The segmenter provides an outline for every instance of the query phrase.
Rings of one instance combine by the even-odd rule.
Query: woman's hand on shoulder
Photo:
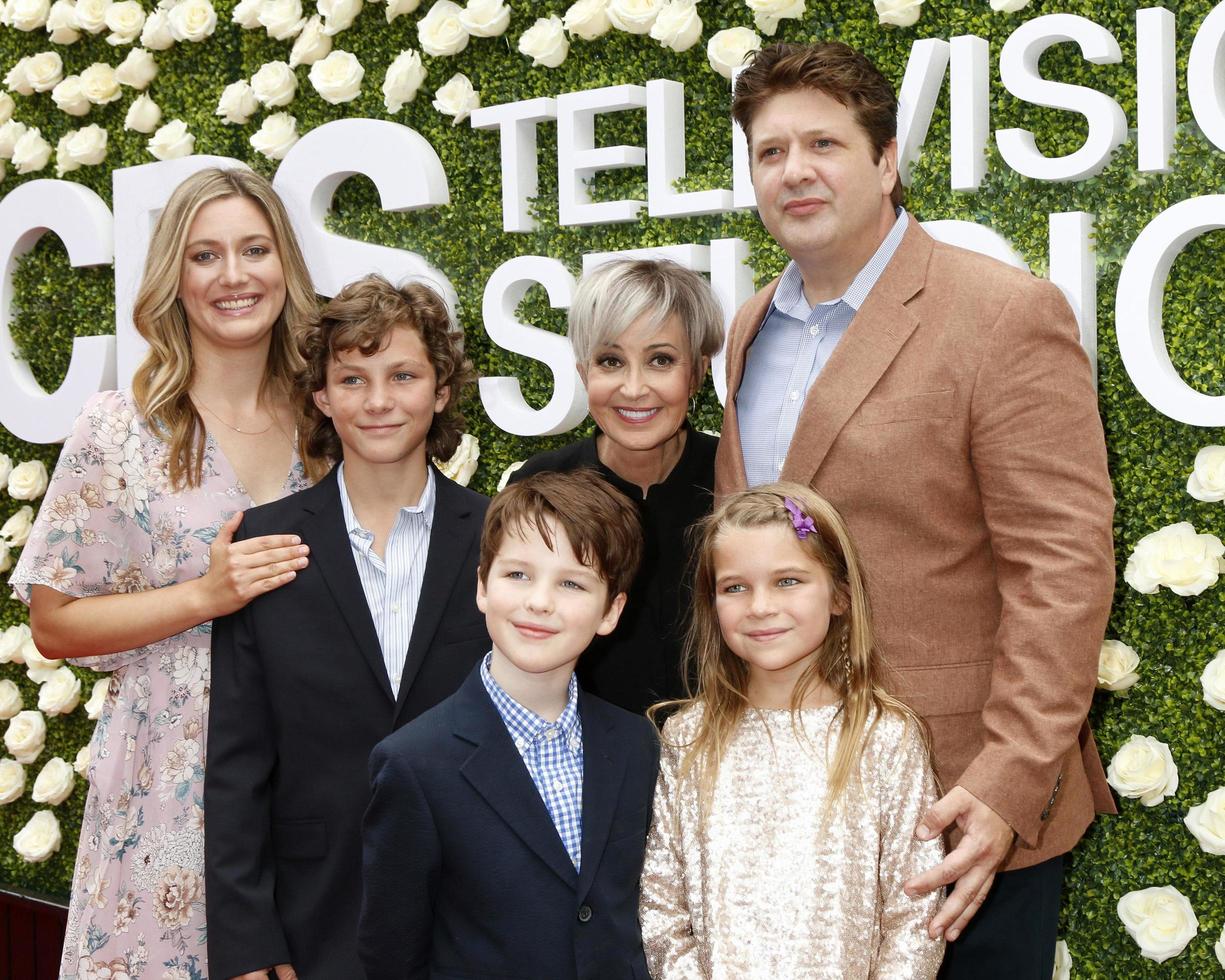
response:
[[[210,547],[210,568],[200,580],[208,607],[208,619],[231,613],[243,607],[252,599],[292,581],[298,571],[307,565],[309,549],[296,535],[267,535],[235,542],[232,537],[243,519],[240,511],[223,523]]]

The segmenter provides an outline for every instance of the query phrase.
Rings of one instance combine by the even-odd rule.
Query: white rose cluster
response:
[[[12,163],[18,174],[25,174],[39,171],[44,168],[49,161],[52,153],[52,147],[42,136],[39,127],[28,127],[15,143],[11,156]],[[16,499],[36,499],[46,488],[46,471],[42,463],[38,462],[36,466],[42,468],[43,480],[41,488],[35,489],[38,485],[33,470],[28,470],[19,475],[18,471],[28,464],[24,463],[14,469],[9,481],[9,493]],[[18,480],[14,492],[14,479]]]
[[[1225,711],[1225,649],[1216,653],[1214,657],[1207,665],[1201,675],[1201,682],[1204,701],[1210,706],[1218,710]]]
[[[0,720],[7,721],[14,717],[23,709],[23,705],[20,691],[16,684],[10,679],[2,679],[0,683]]]
[[[1070,980],[1073,961],[1066,941],[1059,939],[1056,943],[1055,959],[1052,980]]]
[[[133,48],[122,63],[117,67],[115,73],[116,79],[120,84],[138,91],[144,91],[157,75],[157,66],[151,53],[143,48]]]
[[[1225,855],[1225,786],[1210,792],[1203,803],[1190,807],[1184,819],[1184,823],[1198,842],[1204,852],[1214,855]]]
[[[458,125],[470,115],[471,111],[480,105],[479,92],[475,91],[468,77],[462,73],[457,73],[436,91],[432,106],[441,113],[452,116],[452,125]]]
[[[29,626],[23,622],[9,627],[0,634],[0,664],[9,663],[24,664],[24,650],[27,642],[32,643],[32,634]]]
[[[700,38],[703,26],[696,7],[697,0],[669,0],[660,10],[649,32],[650,37],[674,52],[680,53],[690,49]],[[803,8],[802,0],[799,7]]]
[[[57,818],[50,810],[40,810],[34,814],[26,824],[13,838],[13,847],[20,857],[31,863],[39,863],[48,859],[59,850],[62,841],[60,828]]]
[[[163,8],[158,8],[147,16],[140,38],[140,42],[143,47],[151,51],[160,51],[167,50],[175,44],[175,35],[171,29],[168,11]]]
[[[1137,671],[1139,664],[1139,656],[1133,648],[1119,640],[1104,640],[1100,649],[1097,677],[1097,687],[1102,690],[1117,692],[1126,690],[1135,684],[1139,678]]]
[[[625,32],[635,34],[648,34],[667,0],[608,0],[607,15],[613,27]]]
[[[403,105],[414,100],[427,75],[420,56],[415,50],[401,51],[388,68],[382,88],[385,108],[390,113],[399,112]]]
[[[110,680],[108,676],[94,682],[90,695],[84,706],[84,710],[90,720],[97,721],[100,717],[108,695]]]
[[[297,36],[305,24],[300,0],[264,0],[258,11],[258,23],[265,28],[268,36],[274,40],[289,40]]]
[[[1202,448],[1197,452],[1193,468],[1186,485],[1187,492],[1195,499],[1206,502],[1220,502],[1225,500],[1225,446],[1217,445],[1210,445]]]
[[[226,123],[240,125],[247,123],[249,119],[259,109],[259,103],[251,84],[245,79],[228,84],[223,91],[214,114],[222,118]]]
[[[108,137],[107,130],[95,123],[81,129],[69,131],[60,138],[56,151],[58,177],[84,166],[95,166],[101,164],[106,157]]]
[[[175,41],[198,43],[203,41],[213,34],[216,28],[217,16],[210,0],[178,0],[168,11],[167,19],[170,33]]]
[[[131,103],[125,116],[124,128],[133,131],[145,134],[153,133],[158,127],[161,121],[162,115],[160,107],[146,94],[142,93]]]
[[[36,803],[58,805],[64,802],[71,794],[75,786],[75,774],[71,765],[61,758],[53,757],[44,766],[36,778],[31,791],[31,798]]]
[[[1153,594],[1163,586],[1181,596],[1195,596],[1215,585],[1224,566],[1225,545],[1212,533],[1197,533],[1189,521],[1166,526],[1141,538],[1137,543],[1125,566],[1124,579],[1134,589],[1145,594]]]
[[[508,465],[503,471],[500,477],[495,491],[500,493],[504,489],[505,489],[514,473],[518,471],[524,464],[526,460],[519,460]]]
[[[306,22],[293,44],[288,64],[292,68],[302,65],[312,65],[326,57],[332,50],[332,37],[325,30],[320,16],[312,16]]]
[[[463,9],[451,0],[437,0],[417,25],[418,38],[422,51],[434,57],[445,57],[457,54],[465,49],[469,41],[469,33],[462,20]]]
[[[476,471],[480,454],[479,441],[471,433],[464,433],[461,438],[460,443],[452,457],[445,461],[434,460],[435,464],[443,475],[463,486],[467,486]]]
[[[1198,931],[1198,922],[1190,902],[1173,886],[1147,888],[1130,892],[1121,897],[1117,906],[1117,912],[1128,933],[1138,945],[1143,957],[1161,963],[1181,953]]]
[[[300,137],[297,131],[297,119],[284,111],[267,116],[262,122],[259,130],[249,138],[250,145],[258,152],[272,160],[281,160]]]
[[[730,80],[737,69],[743,66],[748,55],[761,49],[762,39],[754,30],[744,27],[735,27],[719,31],[711,37],[707,45],[708,63],[717,73]]]
[[[27,678],[35,684],[42,685],[49,680],[61,667],[60,662],[45,657],[38,649],[31,637],[25,640],[21,648],[21,658],[27,669]]]
[[[990,0],[990,7],[993,11],[1003,13],[1009,13],[1016,12],[1026,7],[1030,2],[1030,0]]]
[[[415,12],[420,4],[420,0],[386,0],[385,18],[388,24],[392,23],[397,17]]]
[[[117,0],[107,7],[105,15],[105,25],[110,32],[106,39],[108,43],[114,46],[130,45],[139,38],[144,28],[146,17],[144,10],[138,0]]]
[[[23,32],[32,32],[45,26],[50,10],[50,0],[8,0],[7,4],[0,8],[0,23]]]
[[[566,11],[563,17],[563,24],[567,32],[573,36],[589,41],[594,40],[608,32],[612,26],[608,13],[608,0],[577,0]]]
[[[67,715],[76,709],[80,702],[81,686],[80,680],[68,666],[60,666],[41,684],[38,699],[38,709],[45,714]]]
[[[770,37],[776,33],[780,21],[784,19],[799,19],[804,15],[806,6],[804,0],[746,0],[747,7],[753,11],[756,27]]]
[[[295,73],[285,61],[277,61],[265,62],[250,79],[250,88],[256,100],[265,107],[274,108],[284,107],[289,104],[295,96],[298,82]]]
[[[318,0],[317,7],[319,15],[322,19],[322,30],[329,38],[351,27],[363,6],[363,0]],[[304,30],[311,24],[308,20]]]
[[[553,68],[560,66],[569,54],[569,41],[566,35],[562,19],[555,15],[540,18],[519,38],[518,51],[531,59],[533,66]]]
[[[44,716],[38,710],[23,710],[10,720],[4,736],[5,747],[17,762],[27,765],[35,761],[45,747],[46,727]]]
[[[80,38],[79,22],[76,13],[75,4],[69,0],[57,0],[50,7],[45,27],[51,44],[70,45],[76,43]]]
[[[194,137],[188,130],[186,123],[180,119],[175,119],[157,128],[147,145],[150,154],[161,161],[175,159],[190,155],[194,149]]]
[[[6,758],[0,761],[0,805],[6,805],[15,801],[21,797],[24,792],[26,779],[25,767],[13,759]]]
[[[34,513],[32,506],[24,505],[8,518],[0,528],[0,538],[13,547],[23,547],[27,541],[32,528]]]
[[[355,100],[359,94],[365,71],[357,57],[350,52],[341,50],[334,50],[325,58],[314,63],[310,68],[309,79],[313,87],[323,100],[333,105],[346,103]]]
[[[1123,798],[1138,799],[1144,806],[1155,807],[1177,791],[1179,780],[1178,771],[1167,744],[1152,737],[1133,734],[1117,751],[1107,769],[1107,781]]]
[[[923,0],[874,0],[874,5],[880,24],[902,27],[913,26],[919,19]]]
[[[463,28],[473,37],[496,37],[501,35],[507,30],[511,15],[510,9],[505,5],[504,0],[468,0],[466,6],[458,15]]]

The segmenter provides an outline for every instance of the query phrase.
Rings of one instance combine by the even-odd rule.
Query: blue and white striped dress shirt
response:
[[[761,328],[748,350],[743,378],[735,400],[748,486],[777,481],[809,390],[893,256],[910,221],[906,212],[898,207],[896,221],[884,240],[841,298],[811,307],[805,298],[801,273],[794,260],[787,265]]]
[[[481,679],[525,765],[576,870],[580,869],[582,833],[583,746],[581,721],[578,709],[578,685],[574,674],[570,678],[567,703],[557,721],[551,723],[520,704],[499,685],[490,672],[491,653],[484,658],[480,670]]]
[[[416,506],[400,508],[381,557],[373,550],[374,534],[361,526],[350,501],[344,478],[344,465],[342,461],[337,468],[337,479],[345,524],[360,581],[371,613],[387,670],[393,696],[397,696],[421,593],[434,514],[435,484],[433,472],[427,467],[426,483]]]

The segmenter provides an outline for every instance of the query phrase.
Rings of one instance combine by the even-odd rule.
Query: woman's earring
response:
[[[843,631],[840,641],[840,651],[842,663],[844,671],[846,686],[849,692],[851,681],[851,662],[849,652],[849,640],[850,628],[848,625]]]
[[[696,410],[696,404],[697,400],[696,393],[692,394],[689,400],[689,416],[695,414]]]

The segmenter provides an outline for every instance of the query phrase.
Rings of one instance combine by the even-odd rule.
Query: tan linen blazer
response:
[[[930,726],[937,772],[945,789],[958,783],[1005,818],[1019,836],[1004,868],[1027,867],[1072,849],[1098,811],[1114,813],[1114,805],[1086,719],[1114,586],[1113,498],[1094,386],[1072,311],[1056,286],[973,252],[937,243],[912,219],[897,251],[808,394],[780,478],[812,485],[838,508],[849,524],[867,573],[879,646],[891,669],[891,689],[918,710]],[[777,279],[744,304],[733,321],[727,344],[728,399],[716,464],[716,494],[746,487],[735,399],[749,349],[772,299]]]

